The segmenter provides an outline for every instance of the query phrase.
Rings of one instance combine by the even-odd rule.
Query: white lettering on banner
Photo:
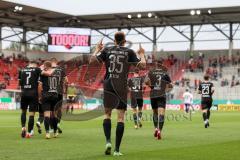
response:
[[[0,103],[0,110],[16,110],[16,103]]]

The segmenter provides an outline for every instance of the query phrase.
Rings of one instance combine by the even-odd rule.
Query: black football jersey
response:
[[[61,72],[60,72],[56,70],[54,70],[54,72],[50,75],[52,76],[48,76],[42,75],[40,76],[40,80],[42,83],[43,90],[43,94],[51,95],[55,95],[60,94],[59,91],[59,86],[61,83]]]
[[[133,91],[139,91],[143,90],[144,77],[132,77],[134,78],[130,78],[128,81],[128,85],[132,92]]]
[[[210,98],[211,100],[212,96],[212,92],[213,86],[214,86],[212,82],[202,82],[199,84],[199,88],[198,88],[202,96],[202,99],[206,99],[204,98],[209,99]]]
[[[64,80],[66,76],[66,74],[65,69],[59,66],[55,67],[53,67],[55,73],[56,71],[59,76],[59,84],[61,84],[57,86],[58,94],[62,94],[61,95],[63,94]]]
[[[150,81],[151,87],[150,85],[151,91],[150,96],[152,97],[150,98],[159,97],[165,97],[166,95],[166,90],[165,92],[168,83],[169,85],[171,82],[171,80],[166,71],[160,68],[156,69],[153,69],[149,71],[148,76],[148,77]]]
[[[20,86],[23,92],[25,92],[32,91],[37,93],[38,87],[38,83],[41,72],[40,68],[34,67],[35,68],[31,67],[27,67],[23,68],[20,72],[19,70],[19,77],[18,77],[20,84]]]
[[[132,94],[134,94],[138,96],[138,98],[141,98],[143,94],[143,89],[144,77],[132,77],[134,78],[130,78],[128,81],[128,86],[130,89]]]
[[[117,46],[114,46],[110,47],[104,48],[102,52],[97,57],[98,60],[102,62],[105,62],[106,72],[105,76],[105,80],[110,79],[116,79],[127,82],[127,76],[129,72],[129,68],[131,64],[135,64],[135,65],[140,61],[137,57],[134,51],[125,47]]]

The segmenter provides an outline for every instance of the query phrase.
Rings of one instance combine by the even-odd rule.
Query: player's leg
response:
[[[189,109],[188,104],[185,104],[185,112],[188,113],[189,111]]]
[[[25,138],[26,134],[26,115],[27,109],[22,109],[21,116],[21,123],[22,129],[21,134],[22,138]]]
[[[191,105],[190,103],[190,107],[191,107],[193,114],[195,111],[195,110],[192,103]]]
[[[166,98],[164,97],[160,98],[159,99],[158,106],[159,104],[158,111],[158,128],[157,139],[161,139],[161,132],[162,132],[165,120],[165,112],[166,102]]]
[[[208,124],[209,122],[208,123],[207,112],[208,110],[206,102],[202,102],[202,115],[204,123],[205,128],[208,128]]]
[[[133,114],[134,128],[137,129],[138,129],[138,117],[137,112],[138,114],[136,106],[133,107],[132,105]]]
[[[161,135],[163,128],[165,120],[165,109],[166,108],[160,107],[158,109],[158,128],[157,139],[161,139],[162,137],[161,136],[163,135]]]
[[[212,105],[212,100],[210,100],[208,105],[207,108],[207,118],[208,124],[207,122],[208,127],[210,127],[209,120],[210,120],[210,116],[211,112],[210,112]]]
[[[106,146],[105,155],[110,155],[111,153],[111,120],[112,108],[108,108],[106,107],[104,108],[105,112],[103,123],[103,128],[106,141]]]
[[[127,107],[124,107],[124,109],[120,108],[122,109],[117,109],[117,123],[116,132],[115,147],[114,155],[117,156],[121,156],[122,154],[120,152],[120,147],[122,139],[124,132],[124,118],[126,109],[125,108]]]
[[[56,96],[57,97],[53,96],[51,102],[51,106],[50,110],[51,110],[50,118],[50,122],[51,122],[54,135],[54,136],[52,137],[57,138],[58,134],[57,132],[57,128],[58,120],[56,112],[58,110],[59,106],[59,98],[60,97]]]
[[[34,121],[35,112],[33,111],[29,111],[28,127],[28,131],[26,135],[26,138],[31,138],[33,135]]]
[[[50,131],[49,133],[50,129],[50,120],[51,108],[51,104],[49,100],[49,97],[43,97],[42,100],[42,108],[44,112],[44,125],[46,133],[46,137],[44,138],[48,139],[52,138],[50,136]]]
[[[50,132],[49,134],[50,126],[50,114],[51,114],[50,110],[46,110],[45,112],[44,110],[44,123],[46,134],[46,139],[50,139]]]
[[[21,137],[24,138],[25,138],[26,134],[26,116],[27,112],[28,104],[24,97],[21,97],[21,128],[22,126]]]
[[[131,97],[131,106],[133,111],[133,115],[134,127],[136,130],[138,127],[138,122],[137,107],[137,101],[134,94],[132,94]]]
[[[137,99],[138,109],[138,122],[140,129],[142,126],[142,121],[141,123],[142,117],[142,113],[143,103],[143,99]]]
[[[154,137],[157,137],[158,127],[158,111],[157,98],[151,98],[151,105],[153,113],[152,117],[154,128]]]
[[[63,95],[59,95],[59,100],[57,104],[57,109],[56,107],[55,112],[57,116],[57,127],[58,133],[62,134],[60,133],[62,133],[62,128],[61,130],[60,125],[62,114],[62,109],[63,99]]]
[[[39,115],[38,120],[36,124],[36,125],[38,129],[38,133],[41,134],[42,133],[41,124],[43,123],[44,119],[44,112],[42,108],[42,104],[39,103],[38,105],[38,109]]]
[[[34,97],[31,97],[28,99],[29,103],[29,112],[28,127],[28,132],[26,136],[27,138],[31,138],[29,137],[33,136],[34,132],[33,133],[34,123],[35,112],[39,111],[38,110],[38,97],[36,96],[32,96]]]

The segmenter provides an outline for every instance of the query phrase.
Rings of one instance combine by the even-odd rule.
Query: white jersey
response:
[[[186,92],[183,94],[184,104],[192,104],[193,102],[193,96],[190,92]]]

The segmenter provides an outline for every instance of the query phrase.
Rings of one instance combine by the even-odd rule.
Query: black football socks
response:
[[[49,133],[50,119],[50,117],[44,117],[44,124],[46,132],[47,133]]]
[[[21,114],[21,122],[22,128],[24,128],[26,124],[26,112],[23,111]]]
[[[153,123],[155,128],[158,128],[158,114],[157,113],[153,113]]]
[[[134,124],[137,125],[138,124],[137,120],[138,122],[137,116],[136,112],[135,114],[134,112],[133,115]]]
[[[207,110],[207,118],[209,121],[210,117],[210,110]]]
[[[33,130],[34,124],[34,116],[29,116],[28,125],[28,133],[29,133]]]
[[[43,123],[44,119],[44,117],[43,113],[39,113],[39,116],[38,121],[40,124]]]
[[[160,132],[163,128],[163,127],[165,119],[164,115],[159,115],[159,119],[158,124],[159,122],[159,126]]]
[[[103,128],[106,139],[107,144],[108,143],[111,143],[111,119],[104,119],[103,122]]]
[[[123,122],[119,122],[117,123],[116,132],[116,136],[115,147],[115,151],[118,152],[119,152],[119,150],[122,139],[124,131],[124,123]]]

